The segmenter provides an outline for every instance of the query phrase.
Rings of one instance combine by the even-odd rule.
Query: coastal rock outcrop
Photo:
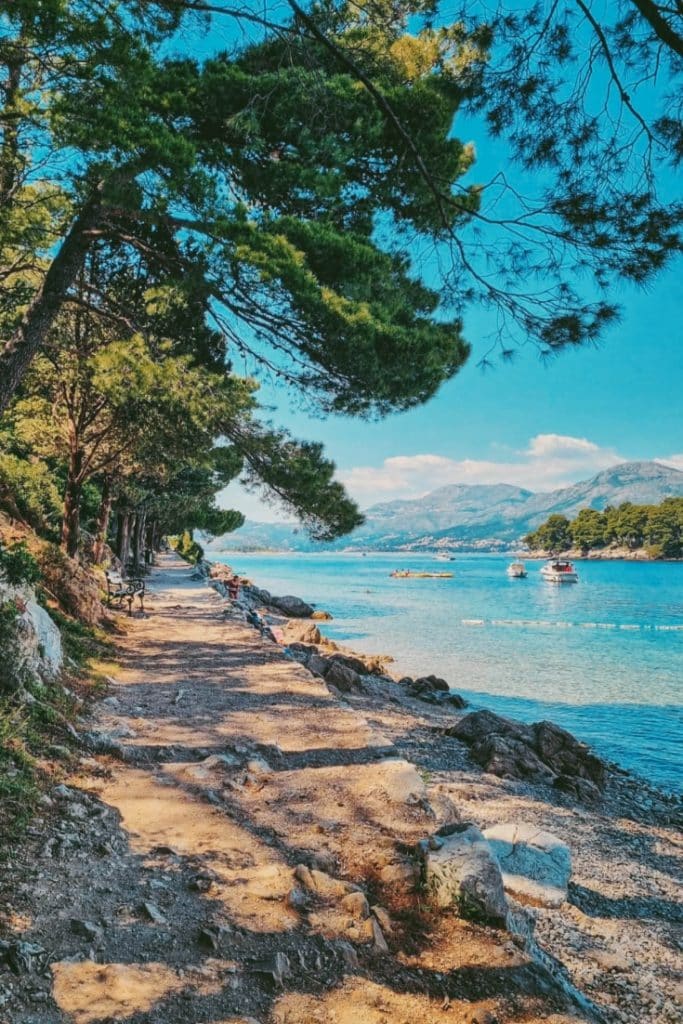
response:
[[[446,734],[459,739],[468,744],[473,759],[488,771],[501,777],[530,779],[552,783],[581,797],[598,796],[606,781],[606,766],[587,746],[554,723],[544,722],[527,725],[511,721],[486,710],[468,714],[458,724],[447,729]]]
[[[434,692],[449,692],[449,684],[443,679],[434,675],[428,675],[414,680],[411,687],[417,692],[421,692],[427,690]]]
[[[571,854],[568,846],[556,836],[533,825],[522,823],[498,824],[485,830],[483,834],[500,865],[505,890],[514,896],[528,899],[547,907],[559,907],[567,898],[568,885],[571,872]]]
[[[480,922],[501,925],[505,922],[508,910],[501,871],[497,860],[481,831],[473,824],[450,825],[446,835],[436,834],[420,844],[425,885],[430,899],[438,908],[455,908],[462,917]]]
[[[315,645],[321,642],[321,635],[319,630],[313,621],[303,621],[294,619],[287,622],[283,630],[282,640],[286,644],[296,643],[301,644]]]
[[[328,659],[324,668],[323,673],[325,680],[343,693],[362,690],[362,683],[361,676],[351,668],[340,661],[332,661]]]
[[[326,642],[320,647],[321,637],[313,622],[288,623],[283,636],[284,641],[288,646],[289,653],[316,675],[321,676],[342,692],[363,691],[363,678],[371,675],[382,676],[388,658],[381,655],[361,655],[335,650]]]
[[[314,612],[314,608],[296,596],[291,595],[287,595],[280,597],[269,595],[269,604],[281,611],[286,615],[292,618],[310,618]]]
[[[404,686],[408,695],[432,704],[447,704],[459,708],[467,707],[467,703],[460,695],[450,692],[449,684],[441,678],[433,675],[416,678],[404,677],[398,683]]]

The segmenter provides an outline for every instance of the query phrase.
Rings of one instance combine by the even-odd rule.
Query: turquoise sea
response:
[[[505,572],[509,557],[461,554],[450,564],[423,555],[387,554],[211,554],[275,594],[294,594],[333,613],[334,621],[322,624],[326,635],[359,651],[389,653],[396,658],[395,670],[410,675],[433,673],[443,677],[476,708],[481,706],[528,722],[550,718],[593,746],[599,753],[668,790],[683,791],[683,563],[578,562],[579,584],[558,586],[546,582],[539,576],[540,562],[527,560],[528,578],[510,581]],[[454,572],[453,579],[391,579],[393,568]]]

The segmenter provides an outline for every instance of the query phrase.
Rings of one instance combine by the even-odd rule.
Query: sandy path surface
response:
[[[430,722],[385,700],[342,702],[318,679],[248,627],[225,618],[223,601],[169,555],[149,582],[148,616],[133,619],[117,650],[119,667],[107,698],[96,707],[96,728],[120,745],[119,756],[86,757],[36,825],[24,863],[14,865],[14,888],[2,907],[5,930],[45,950],[31,970],[16,977],[0,972],[1,1024],[102,1024],[121,1021],[130,1024],[408,1024],[444,1022],[455,1024],[591,1020],[505,933],[467,923],[450,914],[432,915],[415,894],[414,844],[459,815],[454,800],[480,799],[474,819],[496,816],[490,801],[502,795],[467,790],[466,776],[413,767],[427,756],[414,736]]]

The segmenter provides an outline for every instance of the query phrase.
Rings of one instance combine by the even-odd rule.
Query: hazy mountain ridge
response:
[[[628,501],[635,503],[657,503],[666,497],[683,495],[683,471],[653,462],[630,462],[614,466],[585,481],[549,492],[534,492],[506,484],[484,485],[447,485],[415,500],[399,500],[377,504],[367,509],[365,525],[333,544],[321,545],[311,541],[302,529],[286,524],[247,522],[240,530],[216,539],[208,545],[209,550],[271,549],[313,551],[351,548],[389,550],[432,547],[448,548],[467,546],[479,548],[513,545],[527,533],[538,526],[552,513],[561,513],[570,518],[585,506],[598,509]]]

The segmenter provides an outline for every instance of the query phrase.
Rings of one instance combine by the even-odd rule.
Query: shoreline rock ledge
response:
[[[527,779],[548,783],[580,799],[591,801],[599,799],[606,783],[607,767],[588,747],[565,730],[551,722],[544,721],[528,725],[505,718],[487,710],[469,713],[455,725],[446,729],[444,734],[460,740],[468,745],[473,760],[489,772],[504,778]]]

